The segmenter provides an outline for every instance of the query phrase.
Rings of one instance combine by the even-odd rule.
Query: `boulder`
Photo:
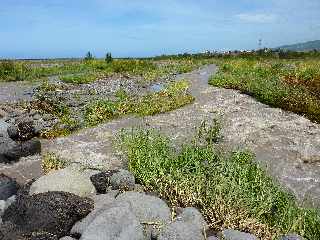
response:
[[[0,162],[5,163],[16,162],[17,160],[18,162],[21,157],[25,157],[41,153],[41,142],[37,139],[31,139],[31,140],[19,143],[17,142],[11,141],[7,141],[1,144],[0,145]]]
[[[93,201],[87,198],[83,198],[70,193],[60,192],[49,192],[47,193],[42,193],[29,196],[21,196],[11,205],[5,211],[2,218],[4,223],[8,222],[13,224],[8,234],[8,227],[1,227],[0,232],[4,232],[7,231],[6,235],[15,235],[19,236],[19,234],[34,236],[41,233],[49,234],[58,237],[62,237],[68,235],[72,227],[75,223],[89,214],[93,208]]]
[[[74,234],[79,234],[81,235],[94,219],[98,216],[105,210],[112,206],[116,203],[115,197],[111,194],[106,194],[104,195],[98,195],[94,196],[94,210],[87,215],[87,216],[76,223],[72,228],[71,233]]]
[[[5,211],[11,204],[15,202],[16,198],[16,196],[14,195],[12,196],[5,201],[4,200],[0,200],[0,216],[2,216]]]
[[[135,179],[132,173],[126,170],[122,169],[119,170],[119,171],[113,174],[110,178],[110,185],[111,185],[113,189],[127,190],[130,191],[134,190],[135,186]]]
[[[258,240],[258,238],[251,234],[238,231],[236,230],[229,229],[222,231],[222,233],[223,239],[228,240]]]
[[[215,236],[211,236],[207,237],[207,240],[219,240],[219,238]]]
[[[0,174],[0,200],[6,200],[17,193],[19,187],[16,181],[13,179],[3,174]]]
[[[144,193],[134,192],[126,192],[121,194],[117,197],[117,201],[121,201],[129,203],[132,211],[139,221],[141,223],[144,225],[144,232],[147,239],[151,238],[151,236],[155,237],[159,234],[157,230],[159,227],[169,223],[171,220],[171,211],[167,205],[164,201],[157,197],[148,195]]]
[[[183,212],[177,216],[177,221],[181,221],[192,224],[202,231],[207,228],[207,224],[202,215],[197,209],[192,207],[187,207],[189,208],[185,208],[181,211]]]
[[[166,226],[162,229],[158,238],[158,240],[205,240],[204,236],[202,232],[199,228],[199,227],[191,223],[187,222],[180,221],[176,221]]]
[[[144,240],[143,229],[138,220],[135,216],[130,210],[130,206],[127,202],[126,204],[122,204],[111,207],[104,211],[98,216],[93,220],[83,233],[80,240],[129,240]]]
[[[35,132],[34,123],[32,119],[30,118],[24,118],[26,119],[21,119],[17,121],[15,125],[10,125],[7,130],[9,136],[12,140],[17,141],[26,141],[31,139],[36,136]]]
[[[73,238],[68,236],[66,236],[59,239],[60,240],[77,240]]]
[[[32,184],[30,188],[29,195],[40,193],[54,191],[59,191],[72,193],[82,197],[88,196],[95,193],[95,188],[87,176],[76,169],[71,167],[67,167],[67,168],[50,172],[49,174],[41,177]]]
[[[92,182],[96,189],[97,193],[101,194],[105,194],[107,189],[110,184],[110,178],[115,172],[116,174],[116,170],[108,170],[110,171],[106,171],[95,174],[90,177],[91,182]]]
[[[170,209],[164,201],[157,197],[148,195],[144,193],[132,192],[126,192],[121,194],[117,197],[117,201],[123,201],[129,203],[133,212],[140,222],[155,222],[164,224],[170,222],[171,218],[171,213]]]

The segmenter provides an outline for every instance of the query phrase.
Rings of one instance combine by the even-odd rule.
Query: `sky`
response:
[[[91,51],[96,57],[102,57],[106,52],[110,52],[116,57],[139,57],[190,52],[198,52],[208,50],[229,50],[254,49],[258,48],[258,42],[261,38],[263,47],[276,47],[282,45],[320,39],[320,0],[157,0],[12,0],[1,0],[0,7],[0,58],[44,58],[67,57],[80,57],[85,55],[87,51]]]

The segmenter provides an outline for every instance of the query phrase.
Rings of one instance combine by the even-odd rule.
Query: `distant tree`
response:
[[[108,63],[111,63],[113,60],[112,55],[109,51],[109,53],[107,53],[105,57],[105,61]]]
[[[85,61],[89,61],[94,59],[94,58],[91,52],[89,50],[84,58]]]

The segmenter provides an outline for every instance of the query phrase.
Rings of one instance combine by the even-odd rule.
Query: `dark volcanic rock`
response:
[[[59,238],[68,235],[73,225],[78,221],[88,215],[93,208],[93,201],[87,198],[83,198],[70,193],[60,192],[48,192],[46,193],[37,194],[30,196],[22,195],[18,197],[16,202],[9,206],[9,207],[4,213],[2,219],[4,223],[11,222],[14,226],[9,233],[13,235],[18,232],[20,236],[41,236],[42,233],[50,234]],[[6,230],[8,235],[8,230],[1,228],[2,235]],[[44,238],[29,238],[32,239],[46,239]]]
[[[13,179],[3,174],[0,174],[0,200],[6,200],[10,197],[16,194],[18,190],[18,186],[17,182]]]
[[[15,141],[26,141],[31,139],[36,136],[35,132],[34,123],[32,119],[28,118],[24,119],[22,119],[17,121],[15,125],[13,125],[9,126],[7,130],[9,137]]]
[[[3,163],[8,163],[18,161],[21,157],[25,157],[41,153],[41,144],[40,140],[36,139],[32,139],[27,141],[19,143],[11,141],[8,141],[4,143],[0,144],[0,162]]]
[[[110,185],[110,177],[115,173],[119,171],[115,170],[110,170],[108,171],[102,172],[94,175],[90,177],[90,179],[93,185],[95,186],[97,193],[101,194],[105,194],[106,192],[107,187]]]

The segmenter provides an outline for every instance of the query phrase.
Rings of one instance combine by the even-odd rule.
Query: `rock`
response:
[[[143,229],[138,220],[135,216],[130,210],[130,206],[127,202],[127,204],[116,205],[106,210],[94,219],[88,227],[81,236],[80,240],[135,240],[144,240]]]
[[[126,170],[122,169],[119,170],[119,171],[113,174],[110,178],[110,183],[113,189],[130,190],[128,191],[134,190],[135,186],[135,179],[132,173]]]
[[[202,215],[197,209],[192,207],[188,207],[188,208],[183,209],[181,214],[178,215],[177,220],[177,221],[181,221],[185,222],[190,223],[197,227],[202,231],[207,227],[207,224]]]
[[[144,230],[147,240],[152,236],[158,236],[157,227],[164,225],[170,222],[171,218],[171,211],[167,205],[164,201],[157,197],[148,195],[144,193],[132,192],[126,192],[120,195],[116,198],[118,202],[119,201],[127,202],[130,204],[131,210],[138,219],[140,223],[144,223]]]
[[[68,236],[65,236],[65,237],[58,239],[61,240],[77,240],[73,238]]]
[[[215,236],[211,236],[207,237],[207,240],[219,240],[219,238]]]
[[[255,236],[251,234],[238,231],[236,230],[229,229],[222,231],[222,233],[223,239],[228,240],[258,240]]]
[[[2,144],[0,144],[0,162],[5,163],[15,162],[19,160],[21,157],[25,157],[41,153],[41,142],[37,139],[31,139],[31,140],[19,143],[11,141],[8,141]]]
[[[49,174],[41,177],[31,185],[29,195],[34,194],[52,191],[59,191],[72,193],[82,197],[92,195],[90,194],[95,194],[95,189],[89,178],[76,169],[69,167],[67,168],[50,172]]]
[[[92,221],[103,212],[103,211],[116,202],[115,197],[111,194],[106,194],[104,195],[98,195],[94,196],[93,201],[94,199],[94,210],[87,215],[87,216],[76,223],[72,228],[71,233],[74,234],[82,234]]]
[[[0,200],[0,216],[2,216],[6,208],[6,201],[2,200]]]
[[[197,227],[199,226],[194,225],[191,223],[180,221],[176,221],[166,226],[160,233],[158,240],[205,240],[201,230]]]
[[[58,237],[67,236],[74,223],[88,215],[93,208],[93,201],[87,198],[83,198],[70,193],[60,192],[49,192],[47,193],[42,193],[30,196],[21,196],[5,211],[2,219],[5,222],[11,222],[13,225],[10,231],[13,235],[20,231],[24,234],[30,234],[35,235],[41,233],[48,233],[52,235],[56,235]],[[1,227],[0,232],[5,230]]]
[[[92,175],[90,178],[91,182],[92,182],[96,189],[97,193],[101,194],[105,194],[106,192],[107,187],[110,185],[110,177],[117,171],[115,170],[109,170],[111,171],[107,171]]]
[[[10,205],[16,201],[16,196],[14,195],[12,196],[5,201],[4,200],[0,200],[0,216],[2,216],[5,211]]]
[[[304,240],[304,238],[298,235],[294,234],[291,234],[283,236],[279,239],[282,240]]]
[[[17,121],[15,125],[12,125],[8,127],[7,132],[10,138],[15,141],[26,141],[32,139],[36,134],[35,135],[34,123],[32,119],[30,118],[24,118],[26,119],[21,119]]]
[[[150,196],[144,193],[130,192],[126,192],[119,195],[116,199],[118,201],[122,201],[130,203],[131,208],[133,212],[140,222],[151,222],[166,223],[170,222],[171,218],[171,212],[169,208],[165,202],[158,197]]]
[[[19,187],[18,186],[17,182],[13,179],[3,174],[0,174],[0,200],[6,200],[17,193]]]

